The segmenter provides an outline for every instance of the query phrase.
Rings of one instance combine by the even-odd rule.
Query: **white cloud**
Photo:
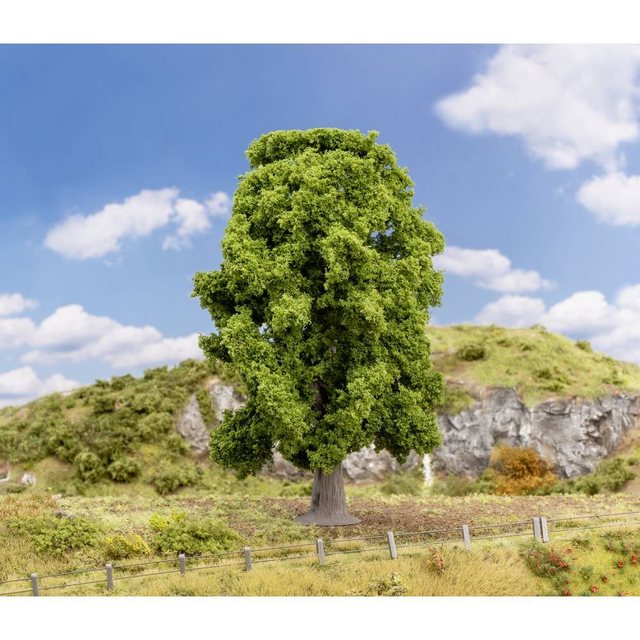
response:
[[[436,111],[449,126],[474,134],[486,132],[521,137],[529,151],[552,169],[568,169],[577,167],[584,160],[594,160],[609,171],[621,165],[619,146],[638,139],[640,132],[636,102],[638,95],[637,77],[640,70],[640,47],[633,45],[503,45],[489,62],[485,72],[476,75],[469,89],[442,99],[436,106]]]
[[[55,374],[42,381],[31,367],[26,366],[4,373],[0,373],[0,407],[10,405],[18,405],[48,393],[68,391],[81,386],[78,382],[71,380],[60,374]]]
[[[438,268],[463,277],[472,278],[477,285],[481,287],[506,293],[527,292],[551,287],[553,283],[542,278],[535,270],[512,269],[511,260],[495,249],[479,250],[450,246],[445,249],[444,254],[434,257],[434,265]]]
[[[476,317],[475,321],[480,324],[493,324],[512,327],[525,327],[533,325],[539,322],[545,311],[545,305],[542,300],[525,296],[505,295],[496,301],[486,305]]]
[[[577,201],[595,214],[596,218],[603,222],[619,226],[635,226],[640,225],[640,175],[629,176],[617,171],[601,176],[595,177],[582,185],[576,195]]]
[[[0,294],[0,316],[11,316],[19,314],[27,310],[33,309],[37,306],[37,302],[26,298],[19,294],[13,293],[15,294]]]
[[[203,204],[193,200],[179,198],[179,191],[173,187],[157,190],[143,190],[138,194],[125,199],[123,203],[109,203],[98,212],[86,216],[72,215],[51,229],[45,238],[45,246],[67,258],[80,259],[98,258],[120,250],[123,239],[147,236],[157,229],[172,225],[177,227],[176,232],[165,239],[163,249],[180,249],[189,245],[189,239],[193,234],[205,232],[210,227],[210,217],[228,215],[230,198],[223,192],[215,193]]]
[[[476,317],[476,322],[483,324],[495,324],[514,327],[525,327],[538,323],[542,324],[552,331],[563,333],[575,338],[588,338],[596,349],[603,351],[618,359],[640,363],[640,283],[622,288],[611,303],[600,291],[583,291],[575,293],[547,309],[543,301],[539,299],[521,296],[504,296],[484,307]]]
[[[116,368],[130,368],[154,364],[168,364],[178,362],[187,358],[200,358],[202,355],[197,343],[197,334],[176,338],[165,338],[153,325],[140,327],[122,324],[106,316],[95,316],[87,313],[81,305],[68,305],[59,308],[35,328],[29,340],[29,345],[35,348],[22,356],[22,362],[29,363],[82,362],[88,360],[101,360]]]
[[[25,318],[0,318],[0,349],[13,349],[27,344],[31,338],[35,330],[35,325],[32,320]]]

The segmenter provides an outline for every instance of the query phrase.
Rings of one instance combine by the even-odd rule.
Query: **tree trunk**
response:
[[[338,465],[331,474],[327,475],[320,470],[315,469],[310,511],[297,517],[296,522],[304,524],[310,524],[330,526],[359,524],[360,520],[347,513],[342,470],[342,465]]]

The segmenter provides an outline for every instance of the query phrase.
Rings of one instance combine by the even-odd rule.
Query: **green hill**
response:
[[[442,327],[429,327],[427,331],[432,344],[432,358],[436,366],[445,376],[447,383],[446,409],[453,412],[462,408],[489,387],[514,387],[528,406],[558,396],[592,399],[615,393],[640,391],[640,367],[634,364],[618,361],[606,355],[594,352],[588,342],[572,340],[550,332],[539,326],[523,329],[508,329],[496,326],[453,325]]]
[[[67,494],[106,494],[135,491],[166,494],[187,486],[208,486],[230,491],[238,485],[232,474],[226,473],[194,454],[175,428],[176,420],[195,393],[204,422],[212,426],[216,417],[205,384],[214,377],[239,386],[239,381],[228,368],[214,368],[202,361],[186,361],[175,367],[150,369],[140,378],[126,375],[103,380],[65,395],[53,394],[20,407],[10,407],[0,410],[0,458],[11,461],[13,482],[0,484],[0,492],[20,491],[24,487],[14,481],[26,470],[35,474],[39,486]],[[444,411],[456,413],[481,395],[486,388],[498,386],[515,387],[528,405],[555,396],[597,397],[616,392],[640,390],[640,367],[593,352],[587,342],[576,342],[548,332],[542,328],[512,329],[459,325],[446,327],[428,327],[434,363],[446,376],[447,390]],[[268,493],[287,492],[291,495],[308,490],[306,486],[284,486],[265,479],[248,479],[242,486]]]

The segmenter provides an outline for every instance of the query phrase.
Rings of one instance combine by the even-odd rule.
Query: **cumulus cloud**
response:
[[[542,300],[524,296],[506,295],[495,301],[486,305],[476,317],[475,321],[480,324],[493,324],[512,327],[523,327],[530,326],[539,322],[545,311],[545,305]]]
[[[577,337],[589,339],[596,348],[620,359],[640,363],[640,284],[633,284],[622,288],[612,301],[608,301],[603,293],[598,291],[585,291],[577,292],[548,308],[541,299],[522,296],[503,296],[497,300],[486,305],[476,317],[476,322],[483,324],[496,324],[515,327],[524,327],[539,323],[554,331]]]
[[[521,137],[528,151],[552,169],[572,169],[585,160],[593,160],[609,171],[620,165],[619,146],[637,140],[640,132],[636,102],[638,93],[637,80],[640,69],[640,47],[621,45],[510,45],[501,47],[489,62],[485,71],[475,76],[470,87],[459,93],[446,97],[437,103],[436,111],[449,126],[474,134],[486,132]]]
[[[116,368],[130,368],[155,364],[171,364],[187,358],[201,358],[197,334],[176,338],[166,338],[154,327],[149,325],[141,327],[126,325],[106,316],[96,316],[89,313],[80,305],[68,305],[59,308],[34,329],[28,341],[32,349],[22,356],[22,362],[29,363],[81,362],[89,360],[101,360]]]
[[[621,172],[613,172],[608,174],[593,178],[582,185],[576,194],[576,198],[578,202],[595,214],[596,218],[603,222],[619,226],[635,226],[640,225],[640,175],[629,176]]]
[[[78,382],[67,378],[59,373],[42,380],[31,367],[26,366],[0,374],[0,407],[10,405],[18,405],[40,396],[48,393],[69,391],[80,386]]]
[[[120,250],[124,239],[147,236],[158,229],[172,225],[177,229],[165,239],[163,249],[180,249],[188,246],[192,235],[206,231],[210,226],[210,217],[229,215],[230,198],[223,192],[216,192],[202,204],[194,200],[179,198],[179,191],[173,187],[157,190],[144,190],[120,203],[109,203],[98,212],[88,215],[72,215],[53,227],[46,236],[44,244],[50,249],[68,258],[81,260],[101,257]]]
[[[438,268],[463,277],[470,278],[480,287],[507,293],[536,291],[542,288],[550,288],[554,283],[542,278],[538,272],[531,270],[513,269],[510,259],[495,249],[477,250],[450,246],[445,249],[444,254],[434,257],[434,265]]]
[[[30,318],[0,318],[0,349],[12,349],[20,347],[28,343],[34,332],[36,326]]]
[[[17,315],[25,311],[33,309],[37,306],[37,302],[34,300],[28,299],[17,293],[11,294],[0,294],[0,317]]]

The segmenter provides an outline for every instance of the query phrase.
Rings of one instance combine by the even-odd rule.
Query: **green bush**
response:
[[[119,560],[133,557],[146,556],[151,555],[151,549],[145,540],[139,534],[114,534],[105,536],[103,543],[104,552],[107,558],[111,560]]]
[[[592,347],[589,341],[585,340],[577,340],[575,344],[577,348],[590,353],[592,352]]]
[[[102,536],[100,528],[95,524],[85,519],[78,517],[66,517],[45,516],[40,517],[9,520],[8,526],[16,532],[26,534],[34,545],[37,552],[59,556],[73,550],[84,549],[94,547],[100,543]]]
[[[478,342],[474,343],[469,343],[462,346],[457,350],[456,355],[459,360],[468,361],[475,361],[484,359],[486,357],[487,353],[484,343]]]
[[[98,481],[104,475],[104,470],[100,458],[95,454],[90,451],[82,451],[75,456],[73,463],[77,475],[82,481],[90,483]]]
[[[151,528],[155,533],[151,543],[152,547],[159,553],[184,553],[190,555],[221,552],[229,550],[240,545],[240,538],[237,533],[221,522],[210,518],[199,519],[182,512],[175,512],[170,516],[156,514],[152,516],[149,523]]]
[[[127,482],[138,476],[141,470],[140,464],[135,459],[128,457],[121,457],[112,462],[107,469],[108,474],[115,482]]]
[[[379,490],[386,495],[422,495],[424,488],[424,478],[421,469],[417,468],[407,472],[400,472],[389,475],[381,485]]]
[[[192,465],[186,465],[178,467],[163,469],[155,474],[151,479],[151,483],[160,495],[165,495],[173,492],[182,487],[193,486],[199,483],[203,472],[200,468]]]
[[[163,412],[157,412],[145,416],[139,420],[138,425],[140,436],[143,441],[154,441],[160,436],[167,434],[173,429],[174,425],[173,417],[169,413]]]

